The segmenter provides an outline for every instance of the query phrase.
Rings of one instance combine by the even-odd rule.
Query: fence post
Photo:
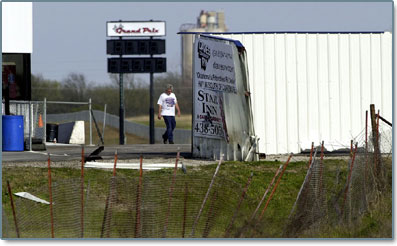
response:
[[[171,208],[171,203],[173,194],[173,190],[175,185],[176,175],[178,162],[180,155],[179,147],[178,150],[175,165],[172,181],[171,187],[169,188],[169,192],[168,207],[166,217],[163,234],[162,237],[165,238],[167,233],[169,216]]]
[[[81,217],[80,216],[81,232],[80,237],[83,238],[84,238],[84,165],[85,161],[84,152],[84,145],[82,146],[81,159],[81,177],[80,181],[81,197]]]
[[[89,110],[88,115],[89,113],[89,130],[90,142],[90,146],[94,145],[92,143],[92,118],[91,114],[92,106],[91,98],[89,98],[89,103],[88,101],[89,106]]]
[[[370,108],[371,119],[372,131],[372,140],[374,148],[375,162],[374,160],[375,172],[376,176],[378,176],[379,167],[380,163],[379,156],[380,153],[379,144],[377,137],[377,127],[375,109],[375,105],[371,103]]]
[[[311,166],[312,161],[314,146],[314,142],[312,142],[310,154],[310,157],[308,165],[308,170]]]
[[[350,184],[353,169],[354,165],[354,163],[357,151],[357,142],[355,145],[354,153],[353,151],[353,156],[351,158],[351,163],[348,172],[348,177],[346,186],[344,192],[344,198],[341,209],[341,215],[343,216],[345,206],[346,198],[347,200],[347,195],[349,191],[349,186],[351,183]],[[351,210],[351,206],[350,204],[350,208]],[[350,215],[349,213],[349,217],[350,219]],[[351,203],[351,198],[350,201]]]
[[[251,174],[249,178],[241,195],[240,199],[236,208],[233,216],[228,226],[224,235],[224,238],[228,238],[229,236],[230,231],[233,225],[235,220],[237,217],[239,210],[240,212],[240,207],[244,199],[249,186],[251,186],[250,185],[253,175],[252,171]]]
[[[47,100],[48,99],[44,98],[43,105],[43,111],[44,123],[44,127],[43,125],[44,129],[44,144],[46,141],[46,129],[47,119],[46,121],[47,109],[46,111],[47,107]]]
[[[114,201],[113,197],[114,195],[114,188],[117,184],[115,179],[116,177],[116,167],[118,158],[117,153],[117,149],[116,149],[114,157],[113,175],[112,175],[109,189],[109,193],[106,200],[105,207],[104,215],[101,229],[101,233],[100,237],[103,238],[104,236],[109,238],[111,226],[112,208],[112,204]]]
[[[275,180],[278,175],[282,169],[283,168],[283,164],[282,166],[281,164],[273,177],[264,194],[262,197],[261,201],[260,201],[250,219],[251,222],[254,218],[255,218],[256,214],[263,202],[266,197],[267,194],[270,189],[274,183]]]
[[[182,238],[186,237],[185,236],[186,219],[187,212],[187,208],[188,192],[188,184],[185,180],[185,186],[184,201],[183,218],[182,234]]]
[[[8,193],[10,197],[10,201],[12,209],[13,216],[15,228],[16,229],[17,237],[20,238],[19,228],[18,225],[17,220],[15,207],[12,195],[13,194],[11,190],[11,187],[8,180],[7,181]]]
[[[53,209],[53,205],[52,188],[51,170],[50,163],[51,165],[50,154],[48,154],[48,164],[47,162],[48,168],[48,181],[49,189],[50,207],[50,212],[51,230],[51,237],[54,238],[54,222]]]
[[[366,116],[365,123],[365,149],[367,155],[368,149],[368,110],[366,110],[366,114],[365,118]]]
[[[213,223],[214,217],[216,217],[216,208],[214,212],[214,209],[215,203],[217,199],[218,195],[218,191],[216,190],[215,190],[210,199],[209,212],[208,210],[207,219],[205,225],[204,232],[203,230],[202,238],[207,238],[209,234]]]
[[[137,186],[136,199],[136,203],[135,220],[135,224],[134,237],[137,238],[141,237],[140,229],[141,225],[141,197],[142,189],[143,165],[143,157],[141,153],[140,158],[140,162],[139,181]]]
[[[104,106],[104,112],[103,125],[102,134],[103,140],[105,139],[104,132],[105,132],[106,120],[106,115],[107,109],[106,111],[107,105],[106,103]]]
[[[32,104],[30,100],[29,102],[29,151],[32,151],[32,136],[33,120]]]
[[[292,154],[291,153],[287,160],[285,164],[284,165],[283,170],[282,170],[280,175],[270,195],[270,196],[267,201],[258,220],[257,225],[260,222],[263,216],[263,215],[267,208],[269,203],[273,196],[278,186],[285,171],[289,163],[292,156]]]
[[[220,159],[215,171],[208,189],[203,201],[201,205],[201,207],[198,214],[195,219],[194,223],[192,227],[192,231],[190,235],[190,237],[194,237],[196,227],[202,212],[205,204],[208,198],[208,196],[210,192],[216,176],[219,170],[219,169],[224,157],[224,154],[220,154]]]

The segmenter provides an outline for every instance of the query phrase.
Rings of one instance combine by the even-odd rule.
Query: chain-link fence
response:
[[[107,186],[95,179],[86,180],[83,186],[80,179],[64,179],[52,184],[52,193],[47,185],[29,192],[49,202],[52,194],[52,218],[50,205],[20,198],[14,199],[20,238],[51,238],[53,230],[55,238],[263,238],[269,235],[280,237],[317,237],[328,228],[340,226],[347,229],[360,223],[360,219],[381,196],[391,192],[384,192],[390,188],[391,179],[390,170],[385,171],[392,166],[383,162],[392,160],[384,156],[376,156],[370,149],[367,153],[364,148],[354,149],[348,165],[342,161],[328,165],[322,159],[319,147],[308,169],[300,190],[296,194],[296,201],[291,205],[289,215],[282,215],[282,219],[273,220],[271,216],[280,216],[272,204],[272,215],[262,216],[271,200],[279,200],[280,192],[275,192],[283,174],[277,171],[264,196],[264,203],[259,203],[259,193],[249,191],[249,180],[244,188],[226,175],[216,177],[211,188],[212,175],[199,172],[188,174],[176,174],[175,178],[169,174],[139,177],[112,177]],[[16,237],[16,227],[9,209],[7,214],[3,214],[3,237],[11,238]],[[281,227],[282,234],[270,234],[273,226]],[[252,216],[255,208],[260,208],[256,216]],[[376,158],[378,158],[379,174],[375,165]],[[287,167],[284,163],[283,170]]]
[[[92,145],[92,115],[90,114],[91,106],[91,99],[87,102],[73,102],[41,101],[24,101],[10,100],[10,115],[22,115],[24,118],[24,129],[25,149],[32,151],[32,145],[36,143],[42,143],[46,142],[47,134],[47,123],[57,124],[67,122],[67,118],[65,121],[47,121],[47,115],[48,109],[56,108],[59,113],[75,112],[83,107],[89,108],[87,112],[89,121],[89,144]],[[2,109],[2,114],[5,115],[5,108],[4,103]]]
[[[85,124],[86,138],[85,143],[91,145],[99,143],[97,142],[94,143],[95,135],[99,137],[100,133],[104,139],[105,128],[103,128],[108,126],[117,130],[119,127],[119,116],[109,114],[103,111],[92,110],[92,103],[90,99],[88,102],[72,102],[50,101],[45,100],[43,101],[10,101],[10,115],[20,115],[24,116],[24,129],[25,149],[32,151],[32,146],[36,143],[43,143],[48,140],[53,141],[52,138],[48,139],[46,135],[51,135],[47,128],[49,123],[51,128],[62,123],[77,121],[83,121],[88,123]],[[149,133],[149,126],[127,121],[124,122],[125,132],[146,140]],[[177,143],[191,143],[191,131],[184,129],[175,129],[174,136]],[[162,142],[163,128],[155,128],[155,136],[156,142]],[[113,143],[109,141],[104,144],[117,144],[118,141]],[[3,116],[5,112],[4,103],[3,105]]]
[[[351,147],[350,159],[346,168],[342,163],[330,166],[323,165],[321,158],[318,157],[318,152],[307,172],[306,177],[303,183],[283,232],[283,237],[315,237],[328,228],[339,226],[347,229],[359,225],[365,213],[369,211],[372,205],[376,204],[382,195],[391,194],[391,168],[392,152],[390,137],[392,127],[378,122],[378,126],[379,131],[375,130],[372,134],[363,133],[355,139],[356,145]]]
[[[244,223],[247,212],[254,204],[252,198],[245,197],[244,202],[237,204],[242,193],[241,187],[236,183],[228,179],[221,177],[215,179],[212,188],[208,189],[212,177],[199,175],[177,174],[173,182],[173,177],[169,175],[158,177],[128,178],[112,177],[107,188],[93,180],[89,181],[82,191],[80,179],[66,180],[52,184],[53,217],[51,222],[51,206],[24,199],[16,199],[15,205],[19,230],[21,238],[51,238],[52,226],[55,238],[201,238],[221,238],[225,236],[226,228],[231,236],[235,235],[240,225]],[[3,216],[3,235],[11,238],[17,236],[15,228],[9,216]],[[49,200],[48,190],[49,186],[45,186],[31,193]],[[207,190],[210,190],[207,200],[201,209]]]
[[[10,101],[10,115],[22,115],[24,118],[24,129],[25,149],[31,150],[31,146],[34,139],[38,139],[42,141],[45,139],[45,119],[43,119],[44,113],[44,106],[43,102],[35,101]],[[3,106],[3,116],[5,113],[5,109]]]

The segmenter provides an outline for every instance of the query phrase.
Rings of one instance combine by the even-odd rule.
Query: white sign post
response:
[[[222,101],[222,93],[236,93],[235,71],[233,57],[233,51],[232,46],[222,41],[204,37],[196,38],[194,54],[194,70],[193,74],[194,92],[194,119],[193,132],[194,136],[221,139],[228,139],[227,134]]]

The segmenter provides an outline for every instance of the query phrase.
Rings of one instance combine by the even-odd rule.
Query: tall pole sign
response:
[[[123,75],[121,67],[122,63],[122,53],[120,54],[119,71],[119,101],[120,99],[119,106],[119,143],[120,145],[124,145],[125,143],[125,133],[124,122],[125,118],[124,99],[124,92],[123,79]],[[122,37],[119,37],[120,40],[122,40]]]
[[[149,118],[150,131],[150,137],[149,142],[150,144],[154,144],[155,143],[154,130],[154,112],[153,99],[154,93],[153,86],[153,72],[150,72],[150,104],[149,113],[150,119]],[[150,58],[152,59],[153,58],[153,54],[150,54]],[[154,39],[152,38],[154,37],[150,37],[150,40]]]
[[[165,39],[153,39],[153,37],[160,36],[165,36],[165,21],[121,21],[115,21],[107,22],[107,36],[111,38],[107,40],[107,55],[119,55],[119,58],[108,58],[108,73],[119,73],[120,91],[120,106],[119,119],[120,145],[125,145],[124,118],[125,111],[124,106],[123,73],[150,73],[150,106],[149,110],[150,120],[150,144],[155,144],[154,133],[154,118],[153,95],[153,73],[159,73],[166,72],[166,58],[158,57],[153,57],[153,55],[165,54]],[[150,55],[150,57],[123,57],[123,55]],[[114,37],[119,39],[112,39]],[[150,37],[149,39],[144,37]]]

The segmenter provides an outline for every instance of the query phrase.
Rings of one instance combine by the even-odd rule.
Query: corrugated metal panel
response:
[[[369,109],[369,105],[373,103],[385,118],[392,121],[392,33],[331,33],[314,33],[306,34],[302,33],[228,34],[219,36],[238,40],[245,46],[247,53],[251,97],[253,108],[255,132],[259,137],[259,149],[261,153],[274,154],[296,152],[310,148],[312,142],[318,143],[324,140],[329,150],[350,146],[350,140],[355,138],[363,132],[365,127],[365,111]]]

